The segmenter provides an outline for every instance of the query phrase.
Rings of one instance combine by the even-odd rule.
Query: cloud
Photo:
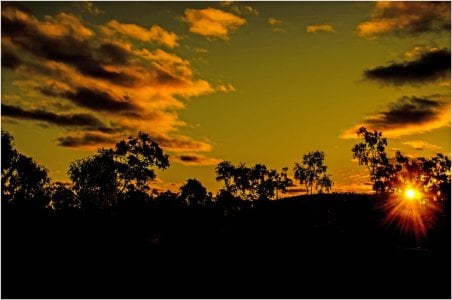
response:
[[[234,3],[234,1],[220,1],[220,6],[225,7],[229,7],[233,5]]]
[[[9,50],[5,47],[4,46],[1,52],[1,66],[6,68],[13,69],[13,70],[20,66],[22,61],[21,60],[15,53]]]
[[[450,126],[450,100],[442,99],[438,99],[440,96],[420,97],[408,97],[404,96],[396,102],[388,104],[387,109],[365,118],[363,122],[347,130],[342,134],[341,138],[358,138],[356,133],[360,127],[365,127],[370,130],[382,131],[385,136],[390,137],[396,137],[418,133],[430,131],[438,128]]]
[[[410,141],[407,141],[402,144],[407,145],[415,149],[416,150],[437,150],[441,149],[441,147],[421,140],[414,140]]]
[[[178,156],[172,157],[173,160],[181,164],[186,165],[200,165],[205,166],[216,165],[222,161],[223,160],[219,159],[203,156],[205,155],[195,154],[183,154]]]
[[[99,144],[112,146],[119,141],[117,137],[100,133],[82,133],[78,135],[66,136],[57,138],[58,144],[63,147],[75,148],[93,150],[97,149],[99,146]]]
[[[93,15],[98,15],[104,12],[101,10],[96,6],[95,6],[93,2],[87,1],[83,1],[81,2],[77,2],[77,6],[79,7],[81,11],[89,13]]]
[[[153,135],[152,138],[154,140],[163,148],[170,151],[177,152],[186,152],[190,151],[191,152],[195,151],[204,152],[208,152],[212,150],[212,146],[206,142],[196,141],[192,139],[185,136],[179,135],[168,136],[168,135],[163,134],[161,135]]]
[[[315,25],[309,25],[306,27],[306,31],[309,33],[326,32],[335,32],[335,30],[333,26],[329,24],[319,24]]]
[[[243,5],[242,3],[234,1],[220,1],[220,6],[230,10],[230,11],[239,15],[255,15],[255,16],[259,15],[259,12],[255,8],[250,5]]]
[[[15,106],[9,105],[2,103],[1,108],[2,115],[18,119],[26,119],[31,120],[42,121],[51,124],[68,127],[84,127],[91,130],[97,130],[105,132],[111,132],[115,129],[110,128],[105,125],[97,118],[92,115],[83,113],[79,114],[59,114],[47,111],[41,109],[29,110],[25,110],[19,107]]]
[[[419,58],[409,61],[405,61],[401,63],[393,63],[386,66],[381,66],[371,69],[366,70],[364,74],[367,79],[389,84],[397,85],[410,84],[420,84],[439,80],[450,76],[451,60],[450,51],[446,49],[441,49],[439,50],[429,51],[421,54]]]
[[[116,99],[108,93],[104,91],[100,91],[92,89],[83,88],[79,88],[74,92],[67,92],[63,95],[68,99],[69,99],[74,103],[80,106],[100,111],[112,111],[116,112],[123,111],[132,111],[137,109],[128,99]],[[46,93],[44,89],[42,93]]]
[[[410,50],[404,53],[404,57],[407,59],[412,59],[410,60],[418,59],[424,54],[430,52],[435,52],[441,50],[440,48],[434,47],[428,47],[420,45],[416,46],[415,46]]]
[[[219,89],[217,90],[225,93],[228,93],[236,91],[236,89],[232,84],[228,83],[224,84],[220,84],[217,89]]]
[[[416,34],[424,32],[437,32],[445,30],[450,30],[450,2],[424,1],[411,1],[409,2],[395,1],[393,2],[377,2],[372,13],[371,19],[358,25],[357,30],[357,34],[362,37],[371,38],[385,34]]]
[[[272,27],[272,31],[275,32],[283,32],[286,31],[282,28],[277,26],[281,26],[284,22],[283,21],[273,17],[269,17],[267,21]]]
[[[259,15],[259,12],[253,7],[249,5],[246,5],[241,9],[241,13],[247,15],[255,15],[255,16]]]
[[[185,12],[184,21],[188,23],[190,32],[211,38],[220,38],[227,41],[231,32],[246,24],[246,20],[240,17],[222,10],[211,8],[197,10],[195,9],[186,9]]]
[[[273,17],[269,17],[267,21],[268,21],[269,24],[273,26],[277,26],[283,24],[283,21]]]
[[[116,20],[111,20],[105,25],[101,27],[102,32],[108,36],[112,36],[118,34],[132,38],[140,41],[147,42],[156,42],[166,46],[170,48],[173,48],[179,45],[178,43],[179,37],[174,33],[168,31],[157,25],[153,25],[148,29],[138,25],[134,24],[130,24],[122,23]]]
[[[19,90],[17,94],[19,98],[14,107],[8,106],[10,118],[34,120],[61,127],[67,131],[57,140],[60,146],[78,148],[92,148],[110,145],[112,141],[117,141],[140,131],[148,132],[166,151],[181,152],[207,152],[213,148],[209,143],[196,140],[179,132],[180,128],[187,125],[179,119],[179,111],[185,108],[186,103],[194,97],[217,92],[217,88],[195,74],[189,61],[173,53],[157,48],[151,50],[141,47],[142,43],[131,43],[128,38],[148,40],[165,43],[170,48],[176,44],[158,33],[160,27],[151,26],[149,30],[136,24],[124,24],[113,20],[99,26],[91,26],[75,15],[64,13],[37,18],[28,10],[21,8],[15,4],[2,3],[2,65],[13,69],[12,84]],[[137,30],[136,37],[130,36],[130,28]],[[109,132],[110,125],[115,132]],[[107,34],[105,28],[111,31]],[[97,124],[96,120],[104,125]]]

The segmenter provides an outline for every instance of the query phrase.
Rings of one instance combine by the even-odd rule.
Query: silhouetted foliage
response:
[[[306,193],[312,194],[313,190],[319,193],[322,193],[324,189],[328,192],[330,191],[333,185],[333,182],[330,178],[331,175],[327,174],[326,175],[327,167],[324,163],[325,154],[321,151],[314,151],[304,155],[303,158],[302,163],[295,163],[294,172],[294,178],[299,180],[300,184],[304,184],[306,189]]]
[[[2,182],[2,201],[3,205],[25,208],[45,208],[49,202],[49,187],[50,181],[47,175],[47,170],[35,163],[32,159],[18,152],[13,145],[13,137],[8,133],[2,130],[1,135],[1,151],[2,173],[1,184]]]
[[[50,201],[48,207],[54,210],[59,211],[66,212],[69,210],[75,210],[80,209],[80,202],[79,200],[70,187],[66,184],[59,182],[55,182],[57,183],[52,183],[50,190]]]
[[[358,143],[352,148],[353,158],[357,158],[359,165],[365,165],[368,169],[370,174],[370,178],[373,184],[373,190],[377,192],[383,192],[391,189],[390,183],[389,179],[392,171],[392,167],[389,163],[385,149],[387,145],[387,139],[383,137],[381,132],[375,131],[371,132],[362,126],[357,132],[358,136],[363,138],[365,142]]]
[[[186,202],[184,201],[179,197],[177,193],[172,192],[168,190],[168,191],[157,194],[159,195],[155,198],[155,202],[156,202],[158,207],[165,209],[179,209],[183,208],[187,206]]]
[[[224,189],[222,189],[217,193],[216,198],[216,203],[215,201],[216,206],[220,208],[224,215],[229,216],[229,215],[233,215],[238,213],[242,210],[249,206],[248,202],[243,200],[239,197],[234,195],[228,191]]]
[[[206,202],[208,201],[208,194],[206,189],[198,180],[194,179],[188,179],[185,184],[180,187],[180,198],[191,207],[202,207],[206,206]]]
[[[235,166],[228,161],[223,161],[217,165],[216,170],[217,177],[216,178],[217,181],[224,181],[226,191],[235,197],[239,197],[244,200],[262,200],[274,198],[277,191],[286,192],[288,186],[292,185],[292,181],[287,176],[286,170],[279,174],[276,170],[268,169],[264,164],[257,164],[253,167],[250,168],[242,163],[237,166]]]
[[[420,157],[416,159],[411,159],[404,155],[399,151],[397,151],[395,156],[396,162],[391,178],[391,185],[396,192],[408,187],[416,188],[422,191],[428,195],[428,197],[435,201],[439,200],[443,201],[450,198],[451,175],[450,171],[451,163],[449,158],[442,154],[438,154],[434,157],[429,159],[429,158]]]
[[[218,181],[222,181],[224,182],[225,190],[231,194],[233,194],[232,195],[236,193],[236,187],[234,184],[234,179],[235,167],[231,162],[227,161],[222,161],[224,162],[221,162],[216,166],[215,171],[217,175],[216,180]]]
[[[151,190],[149,184],[155,177],[154,167],[165,169],[169,166],[168,155],[165,155],[157,143],[153,142],[147,134],[139,132],[137,139],[130,137],[126,140],[119,142],[114,149],[100,149],[97,154],[91,157],[76,161],[71,164],[68,172],[71,179],[74,183],[74,189],[81,202],[82,209],[109,209],[117,206],[119,201],[128,199],[137,198],[144,201]]]

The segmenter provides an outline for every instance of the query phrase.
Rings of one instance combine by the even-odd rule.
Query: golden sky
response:
[[[195,177],[214,193],[222,185],[215,181],[214,167],[221,160],[251,164],[262,163],[273,169],[290,168],[309,151],[325,151],[328,170],[335,184],[332,191],[368,191],[366,170],[352,160],[351,148],[356,141],[355,131],[361,126],[382,131],[389,139],[388,154],[392,156],[396,148],[411,156],[431,156],[438,152],[450,155],[450,2],[44,2],[2,2],[2,128],[14,135],[17,148],[48,168],[53,180],[68,180],[66,173],[71,161],[93,154],[98,147],[108,147],[122,139],[141,131],[149,133],[170,156],[171,168],[158,173],[157,187],[175,189],[187,179]]]

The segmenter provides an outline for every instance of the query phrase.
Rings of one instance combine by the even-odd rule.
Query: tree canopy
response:
[[[93,156],[73,162],[70,166],[68,173],[74,184],[74,189],[81,202],[82,208],[86,208],[91,206],[102,210],[114,207],[123,199],[132,193],[137,198],[142,198],[151,191],[150,186],[150,182],[156,177],[154,167],[162,169],[166,169],[169,165],[168,155],[164,154],[162,149],[146,134],[140,132],[136,138],[131,137],[116,144],[115,149],[101,149]]]
[[[331,179],[329,174],[326,173],[328,167],[324,163],[325,156],[324,152],[320,151],[314,151],[304,155],[301,163],[295,163],[294,172],[294,178],[299,180],[300,184],[305,184],[306,193],[312,194],[313,190],[319,193],[323,193],[323,190],[328,191],[327,192],[331,190],[333,183]]]
[[[48,191],[50,180],[46,169],[34,162],[32,158],[26,156],[20,153],[14,148],[13,137],[8,133],[2,130],[1,135],[1,150],[2,176],[1,180],[2,188],[2,204],[8,206],[31,208],[42,208],[46,207],[49,201],[49,196]]]

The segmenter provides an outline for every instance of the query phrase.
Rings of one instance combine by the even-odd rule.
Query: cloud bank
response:
[[[7,119],[25,120],[62,128],[62,135],[55,138],[60,146],[78,148],[95,148],[109,145],[129,135],[134,135],[139,131],[145,131],[167,151],[190,153],[207,152],[212,149],[211,145],[179,133],[179,129],[186,125],[178,116],[178,112],[186,107],[186,103],[194,97],[213,93],[221,89],[212,86],[208,81],[195,76],[189,61],[169,51],[179,44],[179,36],[155,24],[147,28],[137,24],[123,23],[117,20],[111,20],[99,26],[92,26],[79,17],[65,12],[38,18],[29,11],[14,3],[2,3],[2,67],[13,70],[13,84],[19,88],[18,99],[3,97],[2,113]],[[228,30],[245,23],[240,18],[229,21],[227,14],[223,17],[221,24]],[[161,45],[170,50],[162,50]]]
[[[376,67],[372,69],[365,70],[364,75],[367,79],[386,84],[398,85],[411,84],[422,84],[432,82],[449,77],[451,68],[451,57],[450,50],[446,49],[433,49],[433,50],[421,53],[419,58],[416,59],[399,63],[392,63],[388,65]]]
[[[450,99],[435,95],[428,97],[402,97],[397,101],[389,104],[387,108],[368,117],[358,124],[347,130],[340,136],[343,138],[358,138],[356,133],[361,126],[371,130],[382,131],[385,136],[390,137],[397,137],[430,131],[438,128],[450,126]]]
[[[433,32],[450,31],[451,9],[450,2],[428,1],[412,1],[408,2],[398,1],[390,2],[376,2],[374,9],[371,16],[370,20],[360,23],[357,28],[357,34],[362,37],[369,38],[373,38],[387,34],[394,34],[411,35],[428,32]]]

